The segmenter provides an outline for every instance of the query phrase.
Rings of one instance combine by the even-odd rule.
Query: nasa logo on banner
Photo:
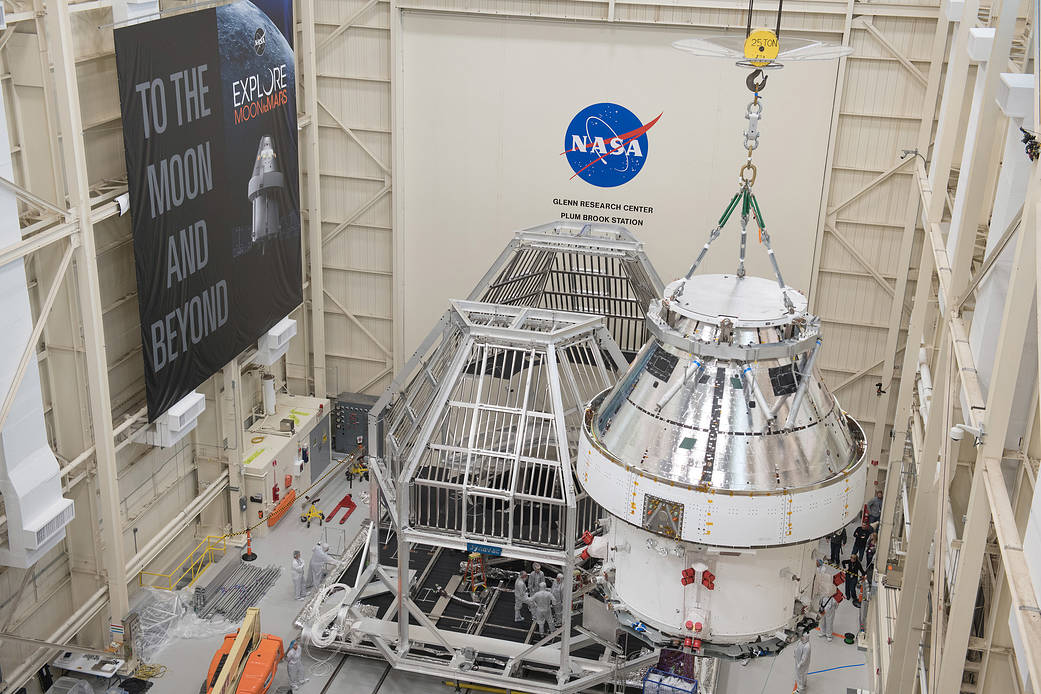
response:
[[[254,49],[259,57],[263,55],[266,47],[266,35],[264,29],[261,27],[256,29],[254,36]]]
[[[649,147],[647,132],[657,123],[662,114],[645,124],[630,110],[617,104],[606,102],[589,105],[573,117],[565,133],[563,154],[574,172],[572,179],[578,177],[595,186],[604,188],[615,187],[629,182],[641,171],[647,160]]]

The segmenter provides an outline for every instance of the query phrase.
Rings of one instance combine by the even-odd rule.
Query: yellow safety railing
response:
[[[139,575],[139,585],[144,585],[144,576],[153,577],[150,587],[174,591],[185,578],[189,579],[186,588],[192,585],[208,566],[222,557],[226,549],[226,536],[207,535],[170,573],[161,573],[142,571]],[[214,556],[216,552],[221,552],[220,558]]]

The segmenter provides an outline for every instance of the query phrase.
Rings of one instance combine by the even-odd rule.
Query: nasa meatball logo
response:
[[[563,155],[574,172],[571,178],[578,177],[595,186],[606,188],[622,185],[630,181],[641,171],[647,160],[649,146],[647,133],[658,121],[662,114],[645,124],[630,110],[617,104],[605,102],[591,105],[577,113],[571,121],[565,133]]]
[[[264,28],[258,28],[255,33],[254,38],[254,48],[258,56],[264,54],[266,46],[266,38]]]

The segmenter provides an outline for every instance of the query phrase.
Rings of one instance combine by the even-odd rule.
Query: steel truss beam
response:
[[[928,85],[928,79],[908,58],[893,45],[885,35],[874,26],[870,17],[858,17],[854,22],[854,26],[864,29],[876,39],[892,56],[898,60],[908,73],[924,86]]]
[[[1011,394],[1017,381],[1028,320],[1022,314],[1029,309],[1036,285],[1036,203],[1041,185],[1034,171],[1031,176],[1026,215],[1019,238],[989,394],[984,403],[965,326],[953,297],[963,294],[969,281],[967,250],[975,234],[959,233],[952,263],[939,221],[945,198],[932,191],[935,186],[945,190],[947,177],[942,167],[948,167],[955,132],[949,120],[960,106],[961,85],[955,81],[949,98],[959,105],[946,111],[940,130],[948,145],[937,150],[942,166],[938,171],[935,159],[931,182],[920,166],[918,178],[927,237],[923,254],[935,263],[939,284],[941,365],[949,347],[954,349],[961,394],[968,407],[963,413],[967,422],[985,432],[976,461],[946,633],[942,632],[942,615],[934,615],[934,659],[940,663],[930,674],[934,691],[958,691],[962,683],[970,625],[990,523],[995,525],[1008,586],[1013,598],[1013,615],[1024,644],[1037,644],[1041,638],[1041,617],[1025,565],[1008,491],[1001,477],[1000,465],[1012,402]],[[930,433],[943,427],[936,416],[927,433],[919,476],[911,538],[897,630],[898,640],[903,626],[913,628],[920,623],[919,614],[907,621],[904,617],[928,584],[922,557],[914,555],[915,539],[930,540],[938,511],[923,513],[933,523],[917,524],[919,505],[946,504],[946,488],[938,498],[921,496],[937,452],[930,444]],[[887,681],[887,691],[901,691],[910,684],[912,664],[903,643],[894,643],[894,666]],[[1010,4],[1005,10],[989,62],[994,65],[1004,64],[1001,58],[1007,51],[1015,14]],[[1027,665],[1034,682],[1039,681],[1039,655],[1032,645],[1027,647]],[[977,176],[969,193],[971,203],[980,203],[982,179]],[[951,70],[962,69],[965,63],[956,39]],[[939,412],[937,395],[945,396],[947,388],[935,389],[931,412]],[[919,277],[919,294],[924,280],[928,286],[931,272]],[[914,355],[910,349],[905,354],[905,372]],[[980,123],[981,129],[990,129],[992,118]],[[934,580],[933,590],[940,590]]]
[[[0,408],[0,430],[2,430],[10,413],[17,393],[20,388],[30,361],[36,356],[36,348],[67,272],[78,244],[77,237],[72,236],[52,280],[51,285],[44,301],[40,308],[37,319],[31,332],[10,385]]]
[[[68,196],[77,220],[81,244],[76,259],[79,301],[86,351],[86,364],[91,405],[90,409],[97,462],[104,545],[104,561],[111,619],[117,620],[125,616],[129,608],[123,539],[119,527],[119,496],[111,411],[111,397],[108,377],[96,249],[87,168],[77,73],[73,51],[74,46],[70,5],[67,0],[56,0],[48,5],[47,21],[50,35],[61,131],[65,134],[61,147],[65,160],[65,177],[68,184]]]
[[[888,670],[884,675],[884,691],[893,693],[911,691],[914,683],[928,581],[926,561],[936,519],[934,474],[939,446],[938,433],[933,432],[919,457],[919,484],[911,526],[914,531],[910,538],[911,546],[905,556],[901,595]],[[882,523],[879,533],[879,553],[884,559],[879,565],[888,567],[896,506],[900,492],[900,475],[894,473],[900,469],[904,453],[904,442],[908,436],[912,401],[918,368],[918,346],[923,339],[934,271],[937,260],[928,238],[922,249],[915,294],[902,365],[883,504]],[[950,59],[947,69],[947,84],[958,85],[945,93],[930,171],[940,190],[945,191],[951,168],[951,160],[964,92],[960,87],[964,83],[968,69],[967,40],[973,21],[959,21],[950,51]],[[947,41],[948,20],[958,22],[958,17],[946,17],[946,6],[941,6],[941,16],[934,39],[933,65],[942,64]],[[932,222],[938,223],[943,212],[944,196],[934,196],[921,208],[927,232]],[[934,366],[934,378],[943,383],[949,366],[949,344],[942,333],[939,345],[939,356]],[[938,412],[944,408],[947,395],[944,389],[934,390],[932,410]],[[964,19],[970,19],[976,15],[978,0],[967,0],[962,10]],[[919,187],[923,186],[924,168],[920,168]],[[942,44],[936,35],[942,33]]]
[[[324,245],[322,239],[320,152],[317,95],[317,55],[314,16],[314,0],[300,0],[301,20],[301,63],[304,73],[304,98],[307,126],[304,136],[304,159],[307,170],[307,197],[309,206],[307,219],[308,239],[309,282],[312,376],[312,392],[317,398],[325,397],[327,388],[324,286]]]

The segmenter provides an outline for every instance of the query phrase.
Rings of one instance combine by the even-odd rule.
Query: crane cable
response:
[[[746,32],[746,38],[750,37],[752,30],[752,17],[754,4],[754,0],[749,0],[747,15]],[[781,33],[781,16],[783,5],[783,0],[778,0],[778,5],[776,23],[776,27],[774,33],[777,38],[779,38]]]

